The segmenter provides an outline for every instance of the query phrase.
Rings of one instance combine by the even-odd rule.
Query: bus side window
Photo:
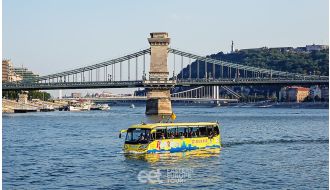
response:
[[[220,127],[216,126],[214,128],[214,134],[217,135],[219,134],[219,128]]]
[[[187,128],[187,130],[189,139],[190,138],[194,137],[195,135],[195,128],[191,127]]]
[[[152,135],[150,134],[150,130],[147,130],[146,128],[144,135],[145,133],[144,139],[148,141],[152,140]]]
[[[212,126],[207,126],[207,135],[210,136],[208,137],[213,136],[214,131],[214,127]]]
[[[199,132],[198,128],[194,127],[190,128],[191,131],[190,132],[191,138],[198,137]]]
[[[167,138],[171,139],[175,138],[176,130],[176,128],[169,128],[171,129],[167,129],[168,138],[167,136]]]
[[[164,134],[165,131],[161,129],[157,129],[159,130],[156,130],[156,139],[162,139],[163,137],[164,135],[165,137],[165,132]]]
[[[184,133],[184,128],[180,127],[177,128],[177,133],[176,138],[180,138],[183,137]]]
[[[184,130],[183,136],[186,138],[188,137],[188,128],[183,128]]]
[[[199,135],[197,136],[202,137],[208,136],[207,135],[206,127],[204,125],[203,127],[199,127]]]
[[[155,132],[151,134],[151,140],[155,140],[156,138],[157,132]]]

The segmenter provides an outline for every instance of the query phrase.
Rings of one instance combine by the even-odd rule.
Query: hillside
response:
[[[309,52],[286,51],[282,51],[278,49],[258,48],[260,49],[253,49],[241,50],[237,52],[225,54],[222,52],[208,56],[209,57],[215,59],[225,60],[236,63],[245,65],[258,67],[268,69],[284,71],[305,74],[309,74],[322,75],[329,76],[329,49],[318,51]],[[197,77],[197,61],[192,62],[192,79]],[[200,76],[204,76],[205,71],[204,68],[204,62],[200,62],[199,70]],[[189,72],[188,68],[183,68],[183,78],[189,78]],[[220,77],[220,66],[216,66],[216,77]],[[212,64],[208,64],[208,72],[212,71]],[[177,77],[181,78],[182,70]],[[224,69],[224,74],[226,77],[226,69]]]

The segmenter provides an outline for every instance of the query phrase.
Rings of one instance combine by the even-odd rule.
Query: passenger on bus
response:
[[[141,141],[145,139],[143,133],[141,133],[139,137],[138,141]]]
[[[199,129],[197,129],[196,134],[197,136],[201,136],[201,133]]]
[[[150,134],[148,132],[145,136],[145,139],[149,141],[150,139]]]
[[[193,135],[193,132],[191,130],[189,133],[189,134],[190,139]]]
[[[180,139],[184,139],[185,137],[183,133],[181,131],[180,133]]]
[[[209,136],[209,138],[213,138],[213,133],[214,132],[210,131]]]
[[[163,132],[161,135],[161,139],[165,139],[165,136]]]

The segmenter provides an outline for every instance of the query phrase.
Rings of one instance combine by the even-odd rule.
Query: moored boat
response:
[[[40,112],[50,112],[55,111],[54,107],[50,105],[46,105],[48,106],[44,106],[43,108],[40,108]]]
[[[80,107],[71,105],[71,106],[68,107],[68,111],[74,111],[72,112],[82,111],[82,108]]]
[[[14,113],[22,113],[33,112],[37,112],[37,109],[33,108],[14,108]]]
[[[92,105],[90,108],[90,110],[101,110],[105,111],[106,110],[110,110],[110,106],[107,104],[99,104],[95,105]]]
[[[130,127],[126,130],[121,130],[119,135],[121,138],[121,133],[126,133],[126,136],[123,150],[126,153],[154,153],[181,152],[194,150],[199,149],[217,148],[221,148],[221,138],[219,128],[219,124],[216,122],[197,122],[193,123],[159,123],[147,124],[143,123],[138,125],[134,125]]]
[[[89,111],[91,107],[91,103],[89,101],[85,101],[81,100],[77,101],[74,100],[69,102],[68,111]]]

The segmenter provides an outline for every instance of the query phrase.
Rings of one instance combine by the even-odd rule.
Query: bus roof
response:
[[[186,123],[160,123],[140,124],[130,126],[129,128],[134,128],[149,129],[153,129],[157,127],[173,127],[171,126],[180,127],[185,127],[189,126],[190,127],[207,126],[214,126],[219,124],[215,122],[188,122]]]

